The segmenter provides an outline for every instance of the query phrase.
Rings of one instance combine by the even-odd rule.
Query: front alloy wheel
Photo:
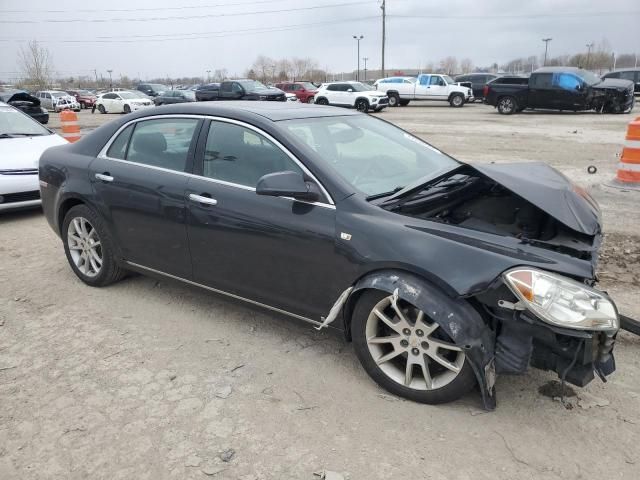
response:
[[[463,349],[453,343],[451,339],[437,323],[431,320],[425,312],[392,294],[371,290],[362,295],[354,312],[352,331],[355,349],[367,373],[382,387],[400,396],[419,402],[431,404],[443,403],[455,400],[469,391],[475,383],[475,377]]]
[[[75,217],[69,224],[67,234],[67,239],[70,255],[73,262],[80,272],[88,277],[94,277],[99,274],[103,263],[101,242],[96,230],[86,218],[80,217]]]

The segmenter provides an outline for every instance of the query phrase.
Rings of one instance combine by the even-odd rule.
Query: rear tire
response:
[[[516,101],[514,97],[508,96],[504,96],[506,97],[502,97],[498,100],[497,109],[500,114],[509,115],[518,112],[518,106]]]
[[[392,93],[388,94],[389,101],[388,105],[391,107],[398,107],[400,104],[400,98],[398,94],[396,93]]]
[[[410,101],[411,100],[403,100],[401,99],[399,103],[399,105],[403,107],[409,105]]]
[[[450,106],[455,108],[459,108],[463,107],[465,103],[465,99],[463,95],[461,94],[453,94],[449,100]]]
[[[353,313],[351,327],[355,351],[364,369],[375,382],[386,390],[394,394],[417,402],[429,404],[440,404],[456,400],[471,390],[476,384],[475,375],[463,349],[455,346],[449,336],[416,307],[402,300],[398,300],[397,306],[408,321],[405,325],[395,309],[391,294],[378,290],[367,290],[360,297]],[[380,312],[393,324],[393,328],[377,315],[376,311]]]
[[[131,109],[129,105],[125,104],[123,109],[125,114],[131,113]]]
[[[114,243],[104,223],[97,213],[85,205],[78,205],[71,208],[64,217],[61,231],[66,257],[74,273],[87,285],[98,287],[106,286],[123,278],[126,273],[116,262],[114,254]]]
[[[327,99],[323,97],[322,97],[315,100],[315,103],[321,105],[329,105],[329,103]]]
[[[312,96],[308,98],[306,103],[313,104],[315,102],[315,98]]]

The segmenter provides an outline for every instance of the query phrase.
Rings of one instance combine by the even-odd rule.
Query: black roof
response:
[[[351,115],[359,115],[359,112],[342,108],[293,102],[259,101],[214,101],[210,102],[200,102],[182,103],[141,110],[127,116],[129,118],[168,114],[191,114],[220,116],[230,118],[243,119],[252,114],[261,116],[272,121],[278,121],[294,119]]]

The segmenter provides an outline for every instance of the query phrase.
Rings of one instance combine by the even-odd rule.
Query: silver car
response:
[[[75,98],[67,93],[62,91],[38,91],[35,95],[40,101],[42,107],[55,112],[59,112],[63,110],[70,109],[79,112],[81,107]]]

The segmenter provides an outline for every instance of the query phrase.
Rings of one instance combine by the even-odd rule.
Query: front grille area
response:
[[[14,193],[0,195],[0,204],[14,203],[27,201],[36,200],[40,199],[40,192],[37,190],[33,191]]]
[[[380,99],[378,103],[381,104],[388,104],[388,98],[384,98]]]
[[[32,169],[13,169],[9,170],[7,169],[3,170],[0,170],[0,175],[31,175],[38,174],[38,170],[39,169],[36,168]]]
[[[283,93],[283,95],[269,96],[267,97],[267,101],[286,101],[286,97]]]

